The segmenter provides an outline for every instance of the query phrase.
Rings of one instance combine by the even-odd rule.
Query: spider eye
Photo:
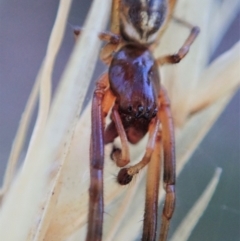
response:
[[[153,112],[152,114],[152,118],[154,118],[156,115],[158,111],[157,107]]]
[[[133,109],[131,105],[129,106],[128,106],[127,110],[130,114],[131,113]]]
[[[144,109],[143,106],[140,106],[139,105],[138,110],[140,113],[143,112]]]
[[[151,80],[153,76],[153,72],[151,68],[148,72],[148,79]]]
[[[129,122],[133,119],[132,118],[131,116],[126,116],[126,121]]]

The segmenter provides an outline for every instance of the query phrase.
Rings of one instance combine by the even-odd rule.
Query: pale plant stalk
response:
[[[17,241],[33,240],[38,241],[67,240],[71,241],[84,240],[86,229],[86,219],[88,206],[89,166],[90,115],[89,105],[78,121],[78,114],[82,108],[82,104],[93,70],[100,44],[96,34],[104,29],[110,9],[110,0],[95,0],[87,19],[85,30],[78,42],[66,67],[54,100],[51,104],[49,113],[49,96],[42,95],[49,92],[55,52],[47,51],[45,59],[51,59],[51,67],[46,71],[48,78],[44,76],[41,68],[41,86],[40,91],[44,105],[44,115],[39,115],[35,129],[41,132],[35,131],[23,168],[19,172],[4,199],[0,215],[0,240]],[[177,146],[177,174],[181,171],[202,139],[216,120],[239,86],[239,77],[237,73],[240,61],[235,51],[239,51],[239,44],[234,46],[229,52],[223,55],[208,68],[206,66],[210,54],[231,21],[230,14],[236,14],[236,8],[240,6],[237,1],[232,0],[225,17],[224,28],[216,24],[209,26],[209,18],[216,22],[222,10],[218,1],[180,0],[177,5],[176,15],[192,23],[200,26],[201,34],[188,55],[179,65],[161,68],[162,78],[171,98],[175,122],[177,126],[176,138]],[[110,161],[109,156],[111,145],[106,147],[106,156],[104,173],[105,189],[105,212],[110,213],[114,220],[105,215],[104,230],[104,240],[134,240],[139,236],[141,228],[144,202],[145,170],[139,174],[129,187],[122,187],[117,184],[113,176],[118,172],[118,168]],[[159,56],[165,53],[171,53],[177,50],[188,34],[189,30],[172,22],[167,30],[160,43],[159,48],[154,54]],[[135,161],[139,160],[145,147],[143,141],[131,152],[131,159]],[[189,113],[205,104],[204,97],[210,95],[214,96],[207,100],[208,107],[188,119]],[[55,23],[63,26],[56,33],[62,32],[67,22],[61,22],[64,18],[57,18]],[[210,89],[220,76],[230,76],[230,78],[221,78],[222,83],[216,88]],[[63,5],[72,1],[61,1],[59,8],[67,15],[68,9]],[[214,36],[219,39],[213,39],[209,33],[214,27]],[[14,227],[14,232],[9,231],[6,226]],[[53,38],[50,42],[60,41]],[[13,148],[12,153],[19,150]],[[130,200],[134,195],[134,203]],[[201,90],[198,95],[196,89]],[[18,206],[14,204],[18,199]],[[162,201],[163,192],[160,192]],[[222,4],[228,4],[226,0]]]

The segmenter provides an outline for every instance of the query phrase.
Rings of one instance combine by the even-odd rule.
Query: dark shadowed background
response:
[[[199,222],[189,240],[194,241],[240,241],[240,235],[240,93],[239,90],[226,109],[198,148],[178,179],[177,194],[178,200],[171,230],[174,230],[202,192],[212,176],[216,167],[221,167],[223,172],[216,192],[205,213]],[[2,0],[0,4],[0,115],[0,184],[2,180],[5,167],[20,118],[46,50],[47,43],[57,11],[58,1],[52,1],[44,0],[40,1],[20,0]],[[66,32],[63,46],[58,57],[53,78],[55,87],[67,60],[74,43],[71,26],[69,25]],[[214,54],[214,58],[232,46],[240,38],[240,15],[238,15],[218,48]],[[69,20],[70,24],[82,25],[85,18],[90,1],[74,1]],[[101,72],[104,67],[101,63],[94,78]]]

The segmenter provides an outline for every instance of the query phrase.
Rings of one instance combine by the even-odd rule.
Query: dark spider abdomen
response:
[[[114,56],[109,69],[109,75],[110,87],[116,98],[116,104],[129,141],[132,143],[136,143],[146,134],[150,122],[153,117],[155,117],[158,109],[158,95],[160,88],[160,81],[156,65],[151,53],[146,47],[139,46],[128,44],[118,51]]]

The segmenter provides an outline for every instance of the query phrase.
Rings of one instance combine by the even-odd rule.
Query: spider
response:
[[[109,42],[103,47],[100,58],[109,65],[108,73],[104,73],[97,81],[93,96],[92,104],[90,158],[90,179],[88,225],[86,241],[102,241],[102,236],[104,205],[103,194],[104,145],[108,143],[112,143],[119,135],[122,149],[114,148],[111,155],[117,166],[122,167],[118,173],[117,180],[120,185],[126,185],[131,182],[132,178],[151,161],[160,159],[160,149],[163,148],[164,171],[163,178],[166,194],[162,215],[159,241],[166,241],[170,222],[174,211],[175,203],[175,158],[174,129],[169,100],[165,89],[160,83],[160,76],[157,67],[167,64],[176,64],[184,58],[199,32],[199,28],[179,19],[174,19],[190,29],[190,34],[179,51],[175,54],[154,59],[152,52],[156,46],[162,33],[172,16],[176,0],[115,0],[113,4],[113,32],[104,32],[99,35],[100,39]],[[158,201],[159,173],[148,179],[146,191],[145,211],[143,225],[142,241],[156,241],[157,225]],[[145,153],[141,161],[133,166],[127,166],[130,162],[128,143],[136,144],[148,133],[149,137]],[[105,129],[105,118],[110,112],[111,121]],[[79,30],[75,30],[75,34],[79,35]]]

